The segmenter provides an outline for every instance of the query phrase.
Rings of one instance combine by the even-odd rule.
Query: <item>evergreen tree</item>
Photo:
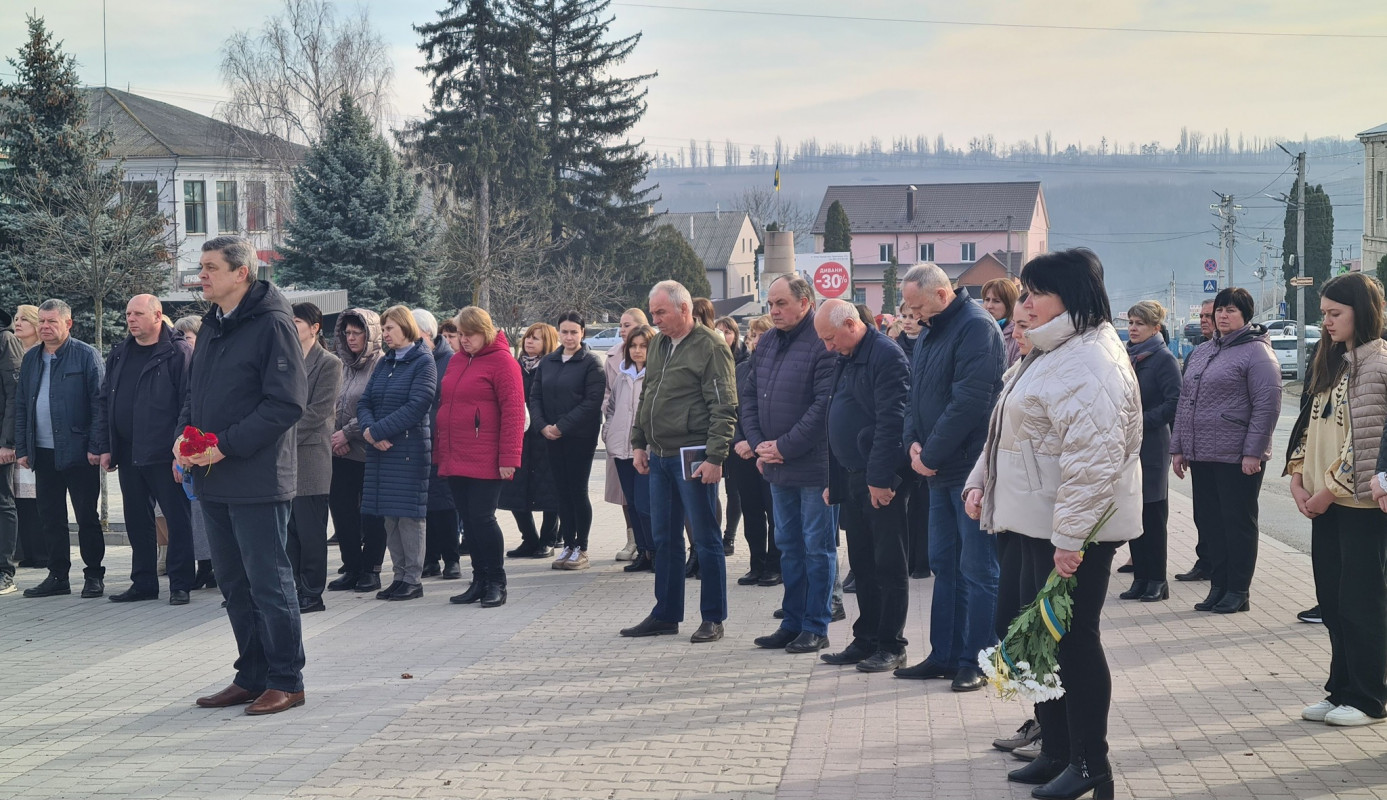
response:
[[[1305,225],[1305,276],[1313,279],[1311,291],[1307,292],[1306,324],[1316,324],[1321,319],[1319,304],[1311,298],[1331,276],[1333,236],[1333,213],[1331,201],[1321,185],[1307,186],[1305,193],[1306,220]],[[1286,280],[1288,317],[1297,320],[1296,291],[1288,282],[1299,273],[1293,259],[1297,248],[1297,212],[1294,201],[1298,197],[1299,183],[1299,178],[1293,184],[1285,215],[1283,243],[1283,274]]]
[[[1384,255],[1378,262],[1376,266],[1376,276],[1380,283],[1387,287],[1387,255]]]
[[[835,200],[830,206],[826,215],[824,239],[824,252],[848,252],[851,248],[851,228],[850,221],[843,207],[839,201]]]
[[[369,118],[349,95],[342,95],[337,112],[328,118],[321,137],[309,150],[301,166],[295,169],[292,199],[294,214],[286,226],[286,239],[278,269],[281,279],[311,288],[345,287],[350,304],[379,310],[395,303],[417,303],[422,295],[422,252],[429,234],[417,217],[419,190],[398,163],[388,144],[374,132]]]
[[[898,289],[899,291],[898,262],[897,258],[893,251],[888,265],[884,268],[882,281],[883,291],[883,302],[881,314],[896,314],[899,306]]]
[[[672,278],[685,286],[693,297],[708,297],[711,291],[704,264],[682,234],[671,225],[660,225],[654,229],[639,257],[631,257],[631,265],[626,273],[627,279],[621,308],[635,307],[644,309],[648,306],[650,289],[658,282]]]

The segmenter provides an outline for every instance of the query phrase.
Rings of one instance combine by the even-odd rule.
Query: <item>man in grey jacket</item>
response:
[[[14,437],[18,376],[24,348],[13,331],[13,316],[6,311],[0,310],[0,595],[12,593],[16,588],[13,580],[17,564],[14,559],[17,544],[18,524],[12,477],[15,462]]]

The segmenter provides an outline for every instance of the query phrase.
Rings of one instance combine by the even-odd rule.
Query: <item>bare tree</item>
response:
[[[479,222],[476,205],[445,197],[440,199],[439,210],[443,224],[434,262],[437,266],[432,278],[444,307],[453,308],[476,304],[486,307],[499,326],[514,332],[517,326],[533,316],[534,295],[541,285],[540,275],[547,258],[562,241],[555,243],[547,230],[537,230],[526,213],[507,201],[493,200],[485,227]],[[489,297],[484,305],[480,296],[482,287],[487,287]]]
[[[566,258],[548,268],[539,291],[534,295],[533,318],[551,320],[568,310],[576,311],[586,319],[594,319],[613,310],[622,296],[624,280],[613,265],[607,262],[584,259],[578,260]]]
[[[394,68],[387,45],[371,23],[365,7],[340,20],[332,0],[284,0],[283,14],[269,18],[257,36],[243,30],[232,34],[224,45],[221,73],[233,97],[219,111],[228,122],[287,141],[309,143],[316,140],[328,117],[338,108],[340,96],[349,94],[381,130],[387,113]]]
[[[818,208],[810,209],[770,187],[756,186],[745,189],[731,200],[731,208],[747,213],[761,240],[765,240],[766,225],[776,223],[780,230],[794,231],[797,252],[810,252],[812,248],[812,228],[817,216]]]

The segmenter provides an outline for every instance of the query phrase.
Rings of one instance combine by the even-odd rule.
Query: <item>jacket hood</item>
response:
[[[9,332],[13,333],[13,317],[11,313],[0,308],[0,332]]]
[[[432,351],[436,359],[447,359],[456,353],[448,342],[447,338],[440,334],[434,339]]]
[[[503,331],[498,330],[495,338],[492,343],[486,345],[475,354],[470,357],[475,358],[490,355],[499,351],[504,351],[508,356],[510,353],[510,345]],[[444,345],[447,346],[445,341]]]
[[[381,328],[378,313],[364,308],[353,308],[340,313],[335,328],[334,335],[335,353],[348,369],[358,370],[373,362],[376,355],[381,352]],[[346,342],[345,327],[350,321],[366,330],[368,338],[366,346],[361,354],[352,353]]]
[[[1270,346],[1269,333],[1266,327],[1259,323],[1252,323],[1226,335],[1215,334],[1214,341],[1218,348],[1231,347],[1254,341],[1262,341]]]

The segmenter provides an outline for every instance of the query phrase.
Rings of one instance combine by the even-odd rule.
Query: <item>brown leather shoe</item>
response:
[[[265,691],[253,704],[246,709],[246,715],[265,715],[278,713],[293,708],[304,705],[305,701],[305,692],[288,693],[283,691],[270,689]]]
[[[251,703],[261,696],[262,692],[257,692],[245,689],[236,684],[232,683],[228,687],[213,695],[198,698],[195,702],[197,706],[205,708],[222,708]]]

